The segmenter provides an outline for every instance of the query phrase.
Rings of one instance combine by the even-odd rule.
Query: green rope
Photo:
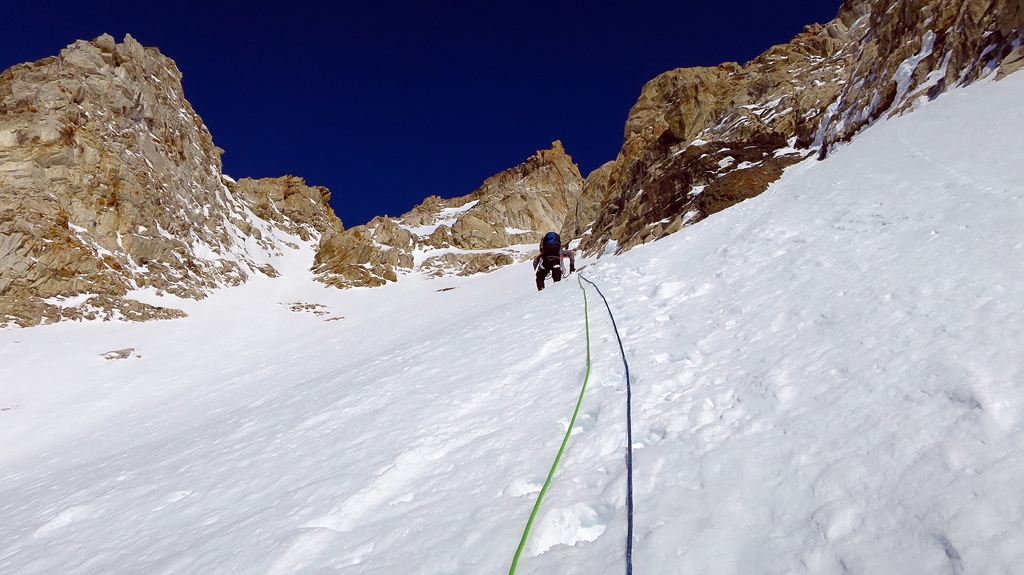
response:
[[[584,296],[585,327],[586,337],[587,363],[586,374],[576,407],[559,450],[531,513],[519,545],[512,562],[509,575],[514,575],[521,554],[525,546],[531,529],[545,494],[555,473],[560,460],[566,447],[579,412],[591,373],[591,348],[589,330],[589,320],[586,291],[577,274],[577,279]]]

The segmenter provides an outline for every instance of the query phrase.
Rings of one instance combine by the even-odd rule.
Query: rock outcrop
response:
[[[831,23],[811,25],[789,43],[773,47],[747,64],[672,70],[647,83],[628,117],[623,146],[617,157],[584,178],[558,141],[520,165],[492,177],[470,195],[449,199],[430,197],[401,217],[382,216],[347,231],[328,205],[329,191],[294,177],[232,180],[222,174],[219,148],[183,94],[180,73],[172,61],[128,36],[120,45],[107,35],[70,45],[56,57],[12,67],[0,74],[0,327],[13,323],[24,326],[66,319],[151,319],[181,317],[182,312],[131,299],[136,290],[200,299],[216,288],[238,285],[257,273],[276,278],[274,258],[302,243],[317,247],[312,267],[317,280],[335,287],[378,286],[416,270],[429,275],[482,273],[525,258],[545,231],[560,230],[564,240],[579,238],[586,253],[619,251],[660,238],[764,191],[790,165],[816,154],[820,159],[878,119],[900,113],[955,86],[985,78],[998,78],[1024,67],[1024,0],[847,0]]]
[[[314,268],[319,281],[338,287],[377,286],[398,279],[398,273],[420,269],[430,275],[466,275],[489,271],[514,262],[518,252],[512,246],[537,243],[545,232],[561,229],[571,206],[576,205],[583,186],[583,180],[577,167],[559,142],[554,142],[551,149],[539,151],[522,164],[487,179],[480,188],[468,195],[450,199],[431,196],[399,218],[377,217],[365,225],[323,235]]]
[[[146,320],[182,317],[183,311],[137,302],[130,294],[141,289],[199,300],[214,289],[243,283],[255,272],[277,278],[272,259],[304,242],[318,247],[313,266],[319,280],[335,287],[378,286],[418,267],[428,275],[481,273],[513,262],[519,254],[512,246],[535,243],[542,232],[560,228],[570,207],[576,204],[584,180],[559,142],[516,167],[490,178],[474,193],[455,199],[429,198],[401,218],[380,217],[347,231],[328,205],[331,192],[295,177],[234,180],[222,174],[221,155],[204,123],[184,98],[177,66],[153,48],[144,48],[128,35],[120,45],[106,34],[91,42],[79,41],[52,58],[13,67],[0,75],[0,323],[27,326],[63,320],[96,319]]]
[[[578,207],[579,218],[562,229],[564,237],[583,237],[582,248],[593,253],[604,249],[606,243],[614,241],[619,251],[662,237],[765,190],[787,166],[807,156],[830,103],[836,99],[848,78],[854,52],[849,27],[857,19],[851,10],[827,26],[809,26],[790,43],[774,47],[747,64],[726,63],[713,68],[678,69],[662,74],[644,87],[626,122],[624,144],[615,162],[601,168],[586,179],[590,203]],[[601,193],[595,209],[593,198]],[[596,210],[597,216],[586,222]]]
[[[788,166],[814,153],[823,158],[832,145],[846,140],[883,115],[902,113],[921,97],[933,97],[952,86],[977,79],[986,73],[1006,74],[1024,65],[1024,51],[1021,47],[1022,0],[846,0],[836,19],[824,25],[810,25],[788,44],[773,47],[744,66],[729,62],[714,68],[679,69],[660,75],[645,86],[627,121],[624,144],[615,162],[589,175],[581,199],[562,229],[563,237],[581,237],[583,249],[591,253],[603,252],[611,241],[618,252],[654,240],[764,191]]]
[[[278,251],[272,231],[274,225],[286,236],[316,241],[321,233],[342,228],[326,204],[326,189],[306,187],[299,178],[234,183],[222,175],[220,153],[205,125],[182,94],[181,75],[174,63],[153,48],[145,48],[129,36],[120,45],[105,34],[92,42],[78,41],[55,57],[13,67],[0,74],[0,324],[14,323],[24,326],[64,319],[117,317],[138,320],[179,317],[182,312],[149,305],[125,297],[133,290],[146,288],[187,298],[204,298],[212,289],[243,283],[254,270],[274,276],[273,266],[257,263],[249,249]],[[92,294],[93,298],[73,306],[81,294]]]
[[[242,178],[237,181],[224,177],[226,185],[236,199],[245,205],[257,219],[268,223],[286,235],[297,237],[303,241],[316,241],[324,234],[344,231],[343,224],[329,206],[330,190],[321,186],[307,186],[303,178],[292,176],[258,179]],[[246,220],[235,220],[234,224],[244,233],[262,242],[260,231]]]
[[[921,97],[933,98],[953,87],[975,81],[988,74],[996,74],[997,78],[1017,70],[1024,64],[1024,0],[885,0],[852,2],[848,0],[843,10],[852,10],[862,18],[850,74],[851,79],[835,102],[822,141],[821,157],[825,156],[831,146],[847,140],[879,118],[902,113]]]

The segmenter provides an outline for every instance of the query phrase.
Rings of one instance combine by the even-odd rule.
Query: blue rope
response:
[[[633,476],[632,453],[631,390],[629,368],[621,338],[618,331],[614,316],[607,300],[599,288],[594,282],[579,274],[579,277],[594,287],[604,302],[611,319],[625,369],[627,400],[626,412],[627,430],[627,447],[625,456],[627,472],[627,528],[626,551],[626,575],[632,575],[633,514]]]

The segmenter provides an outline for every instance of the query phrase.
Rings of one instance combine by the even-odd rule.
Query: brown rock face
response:
[[[321,239],[313,268],[318,280],[328,285],[341,288],[362,286],[373,287],[383,285],[388,281],[397,281],[396,268],[412,269],[413,257],[403,246],[411,250],[413,243],[412,234],[387,217],[377,217],[366,225],[358,226],[342,232],[325,234]]]
[[[59,321],[104,320],[145,321],[163,319],[174,319],[187,316],[180,310],[156,306],[128,298],[103,295],[95,295],[76,305],[58,305],[45,302],[38,298],[11,298],[5,302],[5,312],[12,322],[25,327],[42,323],[54,323]],[[37,318],[31,322],[21,323],[22,318]]]
[[[256,264],[302,242],[319,242],[314,268],[320,281],[337,287],[381,285],[418,266],[430,275],[482,273],[513,262],[516,251],[508,247],[537,241],[543,232],[560,228],[570,207],[576,204],[584,180],[559,142],[516,167],[490,178],[473,194],[453,199],[429,198],[401,218],[382,217],[347,231],[328,205],[329,191],[294,177],[232,180],[221,173],[220,150],[184,97],[177,67],[155,49],[142,47],[129,36],[120,44],[104,35],[92,42],[76,42],[57,57],[14,67],[0,75],[0,322],[33,325],[66,319],[151,319],[180,317],[180,311],[143,304],[125,297],[134,289],[149,288],[187,298],[204,298],[211,289],[243,283],[255,271],[276,278],[280,273],[269,263]]]
[[[278,250],[274,241],[259,230],[278,228],[287,236],[316,239],[320,233],[342,227],[326,206],[327,190],[307,187],[299,178],[234,183],[222,177],[220,154],[204,124],[184,97],[176,65],[153,48],[144,48],[129,36],[119,45],[106,34],[92,42],[77,41],[55,57],[13,67],[0,74],[0,324],[14,323],[25,326],[67,318],[114,317],[137,320],[174,317],[181,314],[123,298],[132,289],[149,287],[186,298],[203,298],[211,289],[243,283],[254,270],[274,276],[273,267],[254,264],[245,244],[250,235],[267,251]],[[60,301],[81,294],[96,294],[89,305],[64,307]]]
[[[434,276],[442,276],[455,270],[457,276],[466,276],[481,273],[485,273],[515,262],[513,256],[507,253],[495,252],[464,253],[448,252],[441,255],[430,256],[420,265],[421,269]]]
[[[584,180],[559,141],[515,167],[487,179],[476,192],[452,199],[431,197],[400,218],[382,217],[346,231],[328,206],[329,192],[295,177],[232,180],[221,173],[220,150],[182,93],[180,73],[172,61],[128,37],[120,44],[105,35],[91,42],[76,42],[56,57],[14,67],[0,74],[0,326],[92,318],[140,320],[181,316],[180,311],[144,304],[126,296],[140,287],[188,298],[203,298],[211,289],[243,283],[255,271],[275,278],[279,272],[265,259],[305,241],[319,244],[313,267],[318,280],[336,287],[381,285],[417,268],[430,275],[482,273],[513,262],[546,231],[559,230],[565,240],[580,238],[584,251],[622,250],[657,239],[764,191],[789,165],[815,153],[822,158],[876,120],[910,110],[916,102],[986,76],[997,79],[1024,67],[1024,0],[847,0],[831,23],[809,26],[788,44],[773,47],[749,63],[668,71],[647,84],[629,114],[621,153]]]
[[[279,273],[270,263],[256,263],[305,241],[320,244],[313,266],[321,282],[338,287],[380,285],[418,267],[430,275],[482,273],[513,262],[517,251],[508,247],[537,241],[541,233],[561,227],[570,206],[576,204],[584,180],[559,142],[520,165],[488,179],[473,194],[453,199],[429,198],[401,218],[382,217],[347,231],[328,205],[329,191],[294,177],[232,180],[221,173],[220,153],[205,126],[184,97],[175,63],[128,37],[120,44],[105,35],[92,42],[79,41],[55,57],[9,69],[0,76],[0,322],[33,325],[68,319],[154,319],[180,317],[183,312],[145,304],[125,297],[133,290],[146,287],[187,298],[203,298],[211,289],[243,283],[254,272],[277,278]]]
[[[846,82],[853,52],[848,28],[834,22],[826,26],[810,26],[787,45],[776,46],[744,66],[729,62],[714,68],[677,69],[657,77],[646,85],[627,119],[624,144],[615,162],[601,167],[588,177],[577,220],[563,229],[563,237],[583,237],[582,249],[597,253],[610,241],[616,242],[619,251],[662,237],[746,198],[756,196],[781,175],[782,169],[806,156],[829,106]]]
[[[550,150],[542,150],[520,165],[488,178],[480,188],[465,198],[476,203],[452,224],[452,246],[467,249],[494,249],[518,244],[539,242],[545,232],[560,229],[571,206],[576,203],[582,189],[583,180],[577,167],[565,152],[561,142],[555,141]]]
[[[314,269],[320,281],[339,287],[380,285],[397,279],[398,271],[410,271],[417,268],[413,252],[420,249],[426,258],[418,267],[430,275],[482,273],[514,262],[512,253],[487,251],[538,242],[545,231],[560,230],[571,206],[576,204],[584,182],[576,166],[559,141],[555,142],[550,150],[539,151],[522,164],[487,179],[479,189],[468,195],[448,200],[432,196],[399,218],[379,217],[365,225],[326,235],[322,238]],[[433,250],[446,250],[431,256]]]
[[[227,187],[237,199],[245,204],[257,218],[269,223],[286,234],[298,237],[304,241],[309,241],[329,232],[339,232],[343,230],[343,225],[328,204],[331,194],[327,188],[320,186],[307,186],[303,178],[292,176],[284,176],[276,178],[253,179],[243,178],[236,182],[226,180]],[[246,221],[235,221],[236,226],[248,235],[252,235],[249,229],[259,235],[259,228],[252,228]]]
[[[857,54],[850,73],[852,81],[847,84],[835,102],[835,108],[823,138],[821,156],[825,156],[830,145],[847,140],[880,117],[902,113],[921,97],[934,98],[951,87],[972,82],[993,71],[1001,76],[1020,68],[1024,51],[1020,46],[1024,24],[1024,0],[889,0],[858,3],[856,14],[862,14],[865,32],[857,38]]]
[[[825,25],[810,25],[788,44],[776,46],[743,66],[730,62],[714,68],[679,69],[663,74],[646,85],[627,119],[624,144],[616,161],[589,175],[581,199],[562,231],[564,238],[581,237],[584,250],[595,254],[613,240],[619,251],[650,241],[758,194],[779,177],[785,167],[815,152],[823,158],[832,144],[846,140],[883,115],[904,112],[921,96],[933,97],[952,86],[977,79],[987,71],[1005,74],[1024,66],[1024,50],[1020,46],[1024,0],[846,0],[836,19]]]

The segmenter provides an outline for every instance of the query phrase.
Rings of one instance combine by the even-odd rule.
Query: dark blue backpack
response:
[[[541,242],[540,249],[543,255],[548,256],[559,256],[561,249],[561,243],[559,235],[553,231],[546,234]]]

